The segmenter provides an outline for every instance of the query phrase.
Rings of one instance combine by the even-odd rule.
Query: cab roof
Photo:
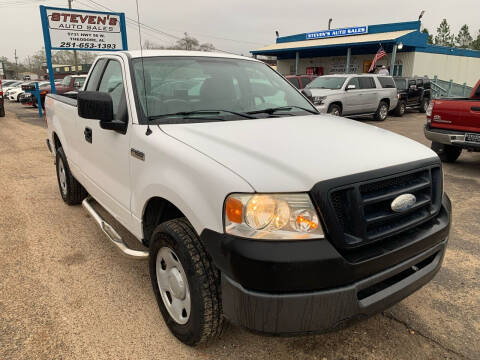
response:
[[[175,50],[142,50],[144,51],[137,50],[132,51],[127,51],[123,52],[130,58],[153,57],[167,57],[171,56],[196,57],[207,57],[226,58],[247,60],[254,61],[258,61],[258,60],[251,58],[234,54],[222,52],[209,52],[197,51]]]

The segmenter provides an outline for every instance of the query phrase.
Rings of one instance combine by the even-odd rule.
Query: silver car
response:
[[[360,75],[350,74],[345,74],[341,75],[331,75],[321,76],[313,80],[307,87],[311,93],[311,99],[318,110],[323,113],[330,113],[337,116],[366,115],[373,115],[376,120],[382,121],[386,119],[389,111],[396,108],[398,100],[396,86],[392,76],[364,74]]]

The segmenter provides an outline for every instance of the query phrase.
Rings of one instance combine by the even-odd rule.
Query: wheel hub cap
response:
[[[65,169],[63,163],[63,162],[60,157],[58,161],[58,167],[59,181],[61,189],[64,195],[65,194],[66,194],[67,189],[66,180],[66,176]]]
[[[186,324],[189,318],[191,310],[191,300],[188,282],[184,269],[178,257],[173,250],[167,247],[162,247],[157,254],[156,263],[156,268],[157,282],[162,300],[164,305],[172,319],[179,324]]]

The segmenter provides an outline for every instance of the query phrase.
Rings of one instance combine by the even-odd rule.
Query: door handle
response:
[[[93,138],[92,133],[92,129],[88,127],[86,127],[84,131],[85,140],[90,143],[92,143]]]
[[[472,106],[471,109],[473,111],[480,112],[480,107],[476,106],[478,107],[474,106]]]

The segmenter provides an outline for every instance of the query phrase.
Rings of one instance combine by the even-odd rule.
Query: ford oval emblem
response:
[[[401,213],[406,211],[413,207],[416,203],[416,199],[415,195],[411,194],[407,193],[409,194],[403,194],[397,197],[392,201],[391,205],[391,209],[395,212]]]

